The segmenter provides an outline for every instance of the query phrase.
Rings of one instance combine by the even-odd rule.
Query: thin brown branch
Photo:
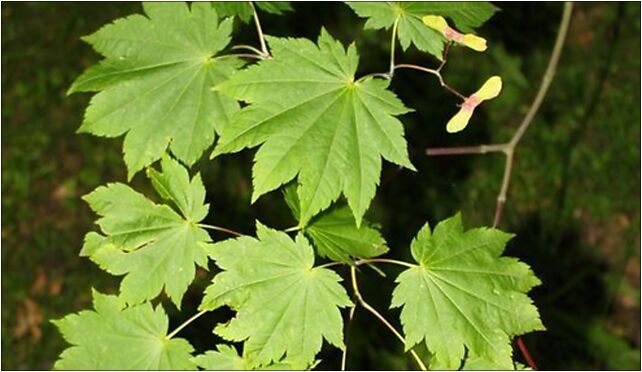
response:
[[[497,202],[493,227],[499,226],[502,217],[510,182],[513,164],[514,151],[517,145],[532,122],[549,88],[555,74],[570,22],[573,6],[572,2],[565,2],[563,13],[555,43],[538,91],[528,111],[517,130],[507,145],[505,169],[501,187],[497,198]]]
[[[535,98],[522,122],[509,143],[514,148],[521,139],[531,123],[549,89],[551,83],[555,74],[570,22],[573,6],[572,2],[565,2],[563,13],[558,32],[551,56],[540,85],[539,89]]]
[[[437,69],[435,70],[439,72],[440,72],[445,65],[446,64],[450,48],[452,44],[452,41],[449,41],[446,45],[443,53],[443,57],[441,63]]]
[[[501,220],[506,200],[507,193],[513,166],[513,149],[509,148],[506,153],[504,172],[502,182],[498,196],[497,195],[496,207],[493,225],[494,228],[498,227],[500,220]]]
[[[345,347],[342,354],[341,366],[341,370],[344,371],[346,370],[347,357],[347,353],[348,349],[347,346],[351,328],[352,327],[352,323],[356,309],[356,305],[350,309],[347,329],[346,330],[345,343]]]
[[[437,77],[439,82],[441,86],[458,97],[464,101],[468,98],[462,94],[458,91],[447,84],[445,82],[439,70],[429,68],[422,66],[411,64],[398,64],[394,66],[395,70],[400,68],[411,69],[422,71],[433,75]]]
[[[371,313],[389,329],[404,345],[406,344],[405,340],[401,334],[375,309],[364,300],[359,290],[356,275],[356,266],[351,266],[351,277],[353,290],[354,294],[357,299],[359,304]],[[421,370],[427,370],[426,366],[419,357],[414,350],[410,349],[409,351],[417,363]]]
[[[425,150],[426,156],[437,156],[454,155],[477,154],[482,154],[498,152],[505,152],[508,144],[489,144],[491,145],[469,146],[456,147],[434,148],[430,148]]]
[[[568,30],[572,13],[573,6],[572,2],[567,1],[564,5],[564,9],[557,36],[550,58],[537,94],[526,115],[510,141],[506,156],[507,156],[502,184],[498,197],[493,226],[498,227],[502,218],[513,165],[514,150],[517,145],[530,125],[547,93],[556,71]],[[534,360],[520,337],[517,337],[517,343],[529,366],[534,370],[538,369]]]

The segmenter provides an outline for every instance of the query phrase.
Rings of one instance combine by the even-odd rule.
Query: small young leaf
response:
[[[138,305],[122,308],[119,299],[115,296],[105,295],[93,290],[94,310],[85,310],[78,313],[68,315],[61,319],[52,321],[58,328],[67,342],[73,345],[63,351],[53,368],[63,370],[195,370],[196,366],[191,361],[193,349],[189,342],[181,338],[167,339],[168,319],[161,305],[154,307],[148,302]]]
[[[87,234],[82,253],[112,275],[126,275],[121,284],[121,296],[127,303],[134,304],[156,297],[164,287],[171,300],[179,307],[182,297],[195,274],[195,264],[207,268],[207,246],[210,239],[206,231],[196,226],[208,213],[208,205],[204,203],[205,191],[199,174],[190,180],[187,170],[166,154],[162,160],[162,172],[150,170],[149,174],[154,186],[162,197],[176,205],[181,215],[165,204],[156,204],[124,184],[115,183],[100,187],[84,197],[94,211],[102,217],[97,222],[103,235],[93,232]]]
[[[253,200],[298,176],[301,221],[304,225],[316,214],[327,207],[343,193],[346,197],[358,226],[374,195],[380,176],[382,158],[414,170],[408,158],[402,124],[394,117],[409,111],[395,95],[387,89],[388,81],[371,79],[355,80],[358,57],[354,43],[346,50],[323,29],[316,45],[307,39],[267,38],[273,57],[249,67],[217,87],[219,91],[251,104],[233,117],[231,122],[224,130],[213,155],[236,152],[247,147],[261,146],[255,157],[253,172]]]
[[[481,228],[464,231],[459,214],[438,224],[433,233],[426,224],[412,243],[411,252],[418,265],[401,273],[396,280],[398,284],[393,293],[391,307],[402,307],[401,320],[406,338],[406,350],[424,339],[438,366],[450,369],[458,369],[467,347],[471,353],[496,364],[505,365],[512,362],[512,350],[509,340],[511,336],[544,329],[535,306],[525,293],[540,283],[527,265],[509,257],[500,257],[507,241],[513,236],[495,229]]]
[[[348,263],[352,262],[353,258],[369,258],[385,254],[388,250],[386,243],[380,232],[366,221],[358,228],[353,216],[347,206],[335,206],[323,212],[318,216],[310,221],[302,230],[313,242],[318,254],[323,257],[327,257],[333,260]],[[298,219],[299,204],[294,185],[287,186],[284,192],[285,199],[294,216]]]
[[[365,223],[357,227],[353,216],[347,206],[332,208],[321,215],[317,218],[305,228],[305,234],[309,236],[314,242],[318,252],[321,256],[329,258],[336,261],[340,261],[348,263],[354,258],[369,258],[385,254],[388,250],[386,242],[378,230]]]
[[[225,80],[243,63],[237,59],[215,57],[229,42],[233,23],[230,19],[219,23],[217,13],[209,3],[193,3],[191,9],[184,3],[144,3],[146,16],[134,15],[117,20],[84,39],[106,58],[98,64],[90,68],[76,80],[69,92],[100,91],[92,98],[79,131],[107,137],[117,137],[126,133],[123,148],[125,161],[130,178],[144,167],[159,159],[168,147],[177,158],[188,164],[193,164],[212,143],[216,132],[220,132],[239,105],[236,101],[212,91],[212,86]]]
[[[217,243],[210,248],[210,255],[223,271],[214,277],[213,284],[208,287],[201,309],[214,309],[226,304],[238,312],[229,323],[217,326],[216,333],[229,341],[244,341],[244,354],[253,366],[267,365],[284,357],[293,362],[309,365],[321,348],[323,338],[339,348],[343,348],[343,323],[339,308],[352,306],[344,288],[338,283],[342,279],[329,269],[314,267],[314,252],[305,237],[299,234],[293,242],[287,234],[270,229],[257,222],[257,239],[246,236]]]

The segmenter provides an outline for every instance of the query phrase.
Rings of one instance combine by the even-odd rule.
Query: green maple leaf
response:
[[[284,361],[270,364],[264,367],[254,368],[249,360],[239,355],[237,351],[233,346],[222,344],[217,346],[217,350],[210,350],[193,358],[193,362],[200,367],[206,370],[287,370],[303,370],[307,366],[301,365],[297,365]]]
[[[439,15],[450,18],[461,32],[472,32],[474,28],[478,27],[490,18],[498,9],[488,2],[349,2],[347,3],[355,12],[360,17],[367,19],[364,29],[388,29],[398,22],[397,36],[404,51],[412,44],[420,50],[430,53],[441,60],[444,45],[446,41],[441,34],[423,24],[422,18],[427,15]]]
[[[187,340],[179,338],[167,339],[168,319],[161,305],[154,307],[148,302],[138,305],[122,308],[121,303],[117,297],[102,294],[93,290],[93,300],[94,310],[85,310],[78,313],[68,315],[61,319],[52,321],[59,329],[66,341],[73,345],[62,352],[54,367],[55,369],[70,370],[193,370],[197,368],[191,360],[194,349]]]
[[[317,251],[320,256],[347,263],[351,263],[354,258],[370,258],[385,254],[388,250],[387,244],[380,231],[366,221],[361,226],[357,227],[354,217],[347,206],[335,206],[323,212],[312,220],[306,225],[302,227],[302,231],[312,240]],[[284,192],[285,199],[295,218],[299,219],[300,210],[295,185],[289,185]]]
[[[205,191],[199,174],[190,180],[187,170],[176,161],[165,155],[161,161],[162,173],[151,169],[148,173],[154,187],[161,197],[174,205],[178,212],[166,204],[156,204],[124,184],[114,183],[100,187],[84,197],[94,211],[102,217],[97,222],[103,235],[93,232],[87,235],[81,255],[88,256],[103,269],[114,275],[126,275],[120,284],[121,296],[127,303],[136,303],[156,297],[164,287],[171,300],[179,307],[182,297],[195,274],[195,263],[206,269],[208,260],[206,250],[210,239],[208,233],[196,225],[207,215],[209,208],[204,202]]]
[[[107,137],[117,137],[126,133],[123,147],[124,157],[130,179],[138,171],[160,158],[167,148],[180,160],[191,166],[213,142],[216,132],[220,132],[227,122],[230,115],[239,108],[236,101],[212,91],[212,86],[226,80],[242,63],[238,59],[214,56],[229,43],[233,20],[224,20],[219,25],[217,13],[209,3],[193,3],[191,9],[184,3],[144,3],[145,15],[133,15],[117,20],[83,39],[106,58],[82,74],[70,88],[70,92],[98,91],[89,104],[79,131]]]
[[[232,16],[237,16],[242,21],[246,23],[249,22],[253,15],[253,10],[249,1],[245,2],[226,1],[222,2],[212,2],[221,17]],[[285,1],[260,1],[256,2],[253,2],[258,8],[268,13],[275,14],[283,14],[284,12],[293,10],[289,2]]]
[[[460,214],[438,223],[433,233],[427,224],[421,229],[411,246],[412,254],[418,265],[401,273],[396,280],[398,284],[393,293],[391,307],[402,307],[401,320],[406,338],[406,349],[424,340],[440,366],[451,369],[459,368],[464,352],[464,346],[473,354],[497,364],[504,365],[512,363],[510,337],[536,330],[544,329],[535,306],[525,293],[540,283],[527,265],[509,257],[500,257],[507,242],[512,236],[499,230],[487,228],[480,228],[464,231]]]
[[[306,39],[267,37],[273,57],[249,67],[214,89],[251,104],[235,115],[223,131],[213,154],[232,153],[247,147],[261,146],[256,155],[253,170],[253,200],[298,176],[301,220],[304,224],[314,215],[327,207],[343,193],[346,197],[358,226],[375,193],[381,173],[381,157],[414,170],[408,158],[402,123],[394,117],[411,111],[387,88],[389,82],[381,79],[354,79],[358,61],[357,50],[353,43],[347,50],[322,29],[317,45]]]
[[[342,279],[331,270],[314,266],[314,252],[305,237],[299,233],[294,241],[285,233],[270,229],[257,222],[257,239],[247,236],[216,243],[210,250],[210,255],[223,271],[215,276],[212,284],[208,287],[200,309],[214,309],[226,304],[238,312],[229,323],[217,326],[215,332],[223,338],[233,341],[244,341],[244,354],[253,366],[266,365],[279,360],[285,355],[288,360],[306,365],[312,363],[322,344],[323,339],[340,348],[344,347],[340,307],[352,306],[344,288],[338,283]]]

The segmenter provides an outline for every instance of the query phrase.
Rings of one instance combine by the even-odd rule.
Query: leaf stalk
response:
[[[258,36],[261,48],[261,53],[265,58],[269,58],[270,54],[267,48],[264,35],[262,29],[256,9],[252,1],[249,1],[250,5],[252,8],[254,21],[255,23]]]
[[[388,76],[389,79],[393,79],[392,78],[394,74],[395,66],[395,53],[396,41],[398,25],[400,18],[399,14],[394,22],[392,29],[391,41],[390,54],[390,64]]]
[[[183,329],[188,325],[209,311],[210,310],[202,310],[184,322],[180,325],[173,331],[166,336],[166,339],[170,339]]]
[[[351,268],[351,280],[354,294],[359,304],[371,313],[389,329],[404,345],[406,344],[405,340],[401,334],[395,329],[393,325],[388,322],[380,313],[364,300],[359,290],[356,274],[356,266],[352,265]],[[421,370],[428,370],[425,365],[413,349],[410,349],[409,351],[417,363]]]
[[[200,223],[196,226],[203,228],[216,231],[224,232],[235,236],[240,237],[246,235],[241,233],[227,228],[214,225],[204,224],[200,224]]]

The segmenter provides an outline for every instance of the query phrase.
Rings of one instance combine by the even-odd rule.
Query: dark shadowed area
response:
[[[506,251],[531,265],[543,284],[530,292],[548,330],[526,335],[523,340],[541,369],[640,369],[640,3],[576,3],[568,37],[553,84],[536,118],[516,150],[512,181],[501,229],[517,234]],[[106,182],[126,182],[126,170],[122,158],[122,138],[108,139],[76,133],[90,94],[65,95],[69,85],[82,71],[100,58],[81,38],[113,19],[141,11],[140,3],[2,3],[2,369],[49,369],[66,344],[50,320],[90,307],[92,287],[106,293],[117,293],[119,281],[78,255],[84,234],[93,228],[94,215],[80,197]],[[439,86],[434,76],[400,69],[391,87],[414,112],[402,117],[416,173],[385,163],[378,192],[366,216],[381,226],[393,258],[410,259],[409,242],[426,220],[433,224],[461,210],[466,227],[491,226],[504,165],[502,154],[426,157],[425,148],[500,143],[509,140],[535,96],[553,45],[562,10],[562,3],[499,3],[501,10],[477,32],[488,39],[490,48],[485,54],[454,47],[443,75],[450,85],[472,94],[490,75],[501,74],[505,85],[501,96],[480,108],[465,131],[450,136],[444,125],[457,110],[455,99]],[[210,160],[205,155],[192,169],[202,172],[211,208],[206,222],[253,234],[255,218],[274,228],[294,225],[280,192],[272,192],[250,206],[252,149]],[[260,14],[267,35],[316,38],[322,26],[346,44],[355,40],[360,53],[359,75],[387,70],[390,31],[361,31],[364,23],[343,3],[309,3],[294,3],[295,12],[280,16]],[[368,313],[358,309],[348,339],[348,369],[415,369],[415,365],[400,343]],[[367,268],[361,272],[362,292],[372,305],[386,314],[397,268],[383,267],[389,278],[383,279]],[[182,333],[200,352],[214,346],[219,341],[210,330],[231,313],[223,308],[198,319]],[[193,314],[213,273],[199,270],[180,311],[163,299],[173,328]],[[412,48],[397,54],[398,61],[437,67],[439,61]],[[338,369],[342,352],[326,345],[320,355],[320,369]],[[258,45],[253,24],[238,23],[234,43]],[[151,186],[141,173],[132,181],[133,188],[150,195]],[[387,312],[397,327],[398,310]],[[523,355],[515,348],[516,359],[524,363]],[[215,232],[214,240],[227,238]]]

